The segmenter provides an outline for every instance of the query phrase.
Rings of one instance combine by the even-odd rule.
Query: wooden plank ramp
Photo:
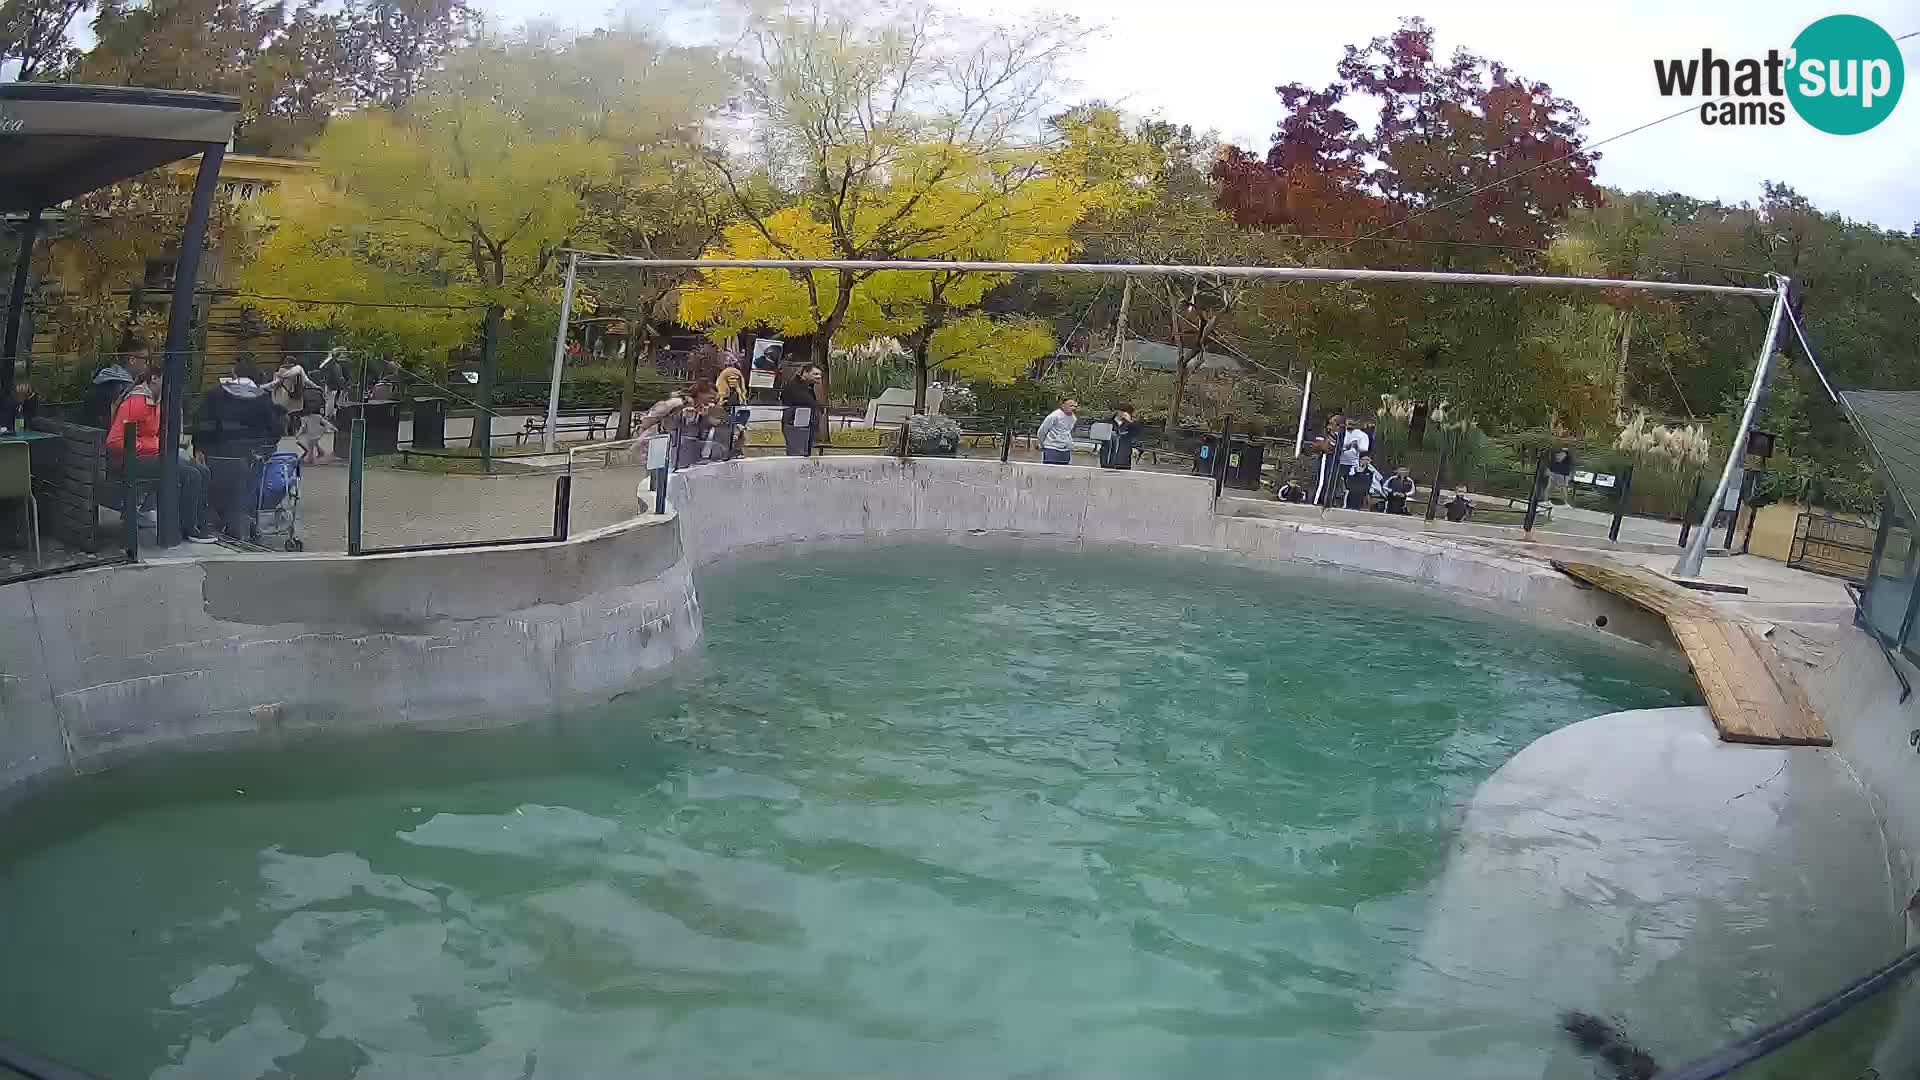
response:
[[[1824,724],[1771,644],[1750,626],[1723,616],[1676,584],[1642,568],[1619,565],[1553,561],[1552,566],[1575,579],[1614,594],[1664,618],[1688,660],[1723,741],[1767,745],[1831,746]]]

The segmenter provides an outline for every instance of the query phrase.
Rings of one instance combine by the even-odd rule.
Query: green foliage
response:
[[[883,339],[862,347],[835,354],[832,365],[833,379],[830,389],[835,402],[853,406],[862,406],[888,389],[911,386],[913,375],[910,357],[893,342]]]
[[[1022,418],[1043,414],[1054,408],[1062,396],[1053,386],[1024,379],[1009,383],[989,383],[975,386],[978,414],[984,416],[1002,417],[1010,414]]]
[[[618,405],[626,370],[618,365],[600,364],[568,367],[563,374],[561,393],[561,408],[614,408]],[[546,377],[532,378],[517,377],[500,382],[495,387],[494,404],[496,408],[543,407],[547,404],[550,384]],[[658,372],[643,367],[636,374],[634,400],[639,408],[643,409],[666,397],[677,388],[674,382]]]
[[[1172,400],[1172,376],[1168,373],[1149,371],[1137,368],[1121,371],[1111,365],[1075,360],[1064,360],[1051,368],[1043,382],[1048,397],[1040,411],[1050,411],[1061,400],[1070,397],[1078,401],[1084,413],[1097,414],[1110,411],[1120,402],[1132,403],[1143,417],[1165,417]]]

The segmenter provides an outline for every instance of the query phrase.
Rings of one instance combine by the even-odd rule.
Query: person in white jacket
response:
[[[1048,464],[1070,464],[1073,447],[1072,433],[1076,420],[1077,401],[1070,398],[1065,400],[1043,420],[1036,433],[1042,452],[1042,462]]]

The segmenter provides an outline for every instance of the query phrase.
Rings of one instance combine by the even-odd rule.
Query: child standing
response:
[[[301,448],[301,459],[303,463],[319,463],[326,456],[322,448],[323,442],[338,431],[336,426],[320,412],[306,412],[300,418],[296,441]]]

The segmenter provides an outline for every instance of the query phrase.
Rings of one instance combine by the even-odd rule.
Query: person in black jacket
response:
[[[147,346],[137,338],[124,342],[119,360],[104,365],[98,369],[85,395],[81,422],[88,426],[106,428],[119,402],[132,387],[143,378],[149,365]]]
[[[1113,430],[1112,437],[1101,445],[1099,462],[1103,468],[1120,470],[1130,470],[1133,463],[1135,444],[1144,425],[1137,416],[1133,405],[1129,403],[1116,404],[1115,412],[1110,421]]]
[[[256,461],[274,452],[286,423],[285,414],[273,402],[268,391],[261,384],[264,375],[250,363],[245,361],[235,364],[233,375],[205,393],[194,428],[194,448],[205,460],[211,474],[211,507],[221,521],[223,531],[229,538],[242,538],[255,507],[257,478]]]
[[[817,396],[817,387],[822,375],[821,368],[810,364],[803,367],[782,388],[782,428],[787,456],[807,456],[811,455],[815,434],[822,424],[821,409]]]
[[[1385,494],[1385,509],[1387,513],[1405,515],[1410,513],[1408,503],[1418,489],[1410,474],[1409,467],[1401,466],[1380,485]]]

